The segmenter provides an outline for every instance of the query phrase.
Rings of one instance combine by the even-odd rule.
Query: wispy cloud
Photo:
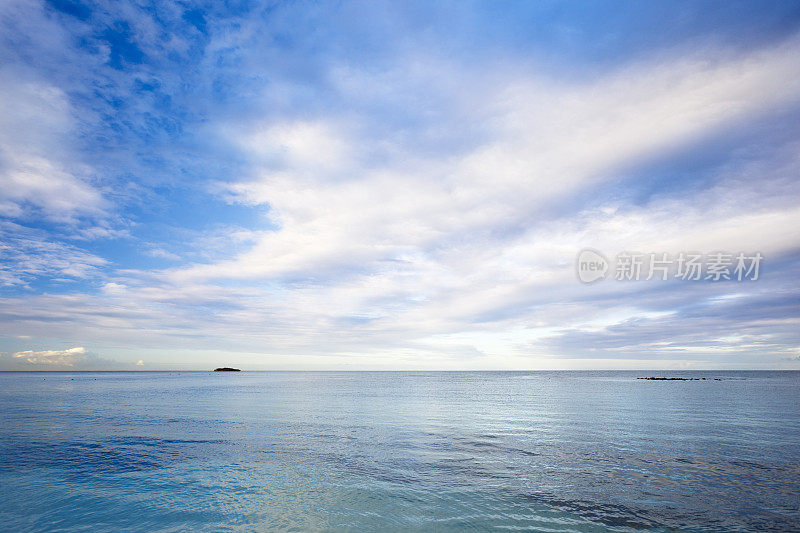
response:
[[[38,279],[52,279],[66,281],[82,280],[99,276],[103,267],[108,264],[107,260],[70,244],[51,240],[47,232],[29,228],[7,221],[0,221],[0,251],[2,258],[0,265],[0,286],[13,286],[29,288],[31,283]]]

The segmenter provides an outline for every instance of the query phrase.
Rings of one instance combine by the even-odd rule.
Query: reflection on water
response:
[[[0,521],[6,530],[200,530],[335,529],[398,530],[531,529],[549,531],[621,531],[644,528],[706,530],[799,530],[800,522],[800,372],[695,372],[670,375],[721,377],[724,381],[637,381],[638,373],[617,372],[465,373],[0,373],[0,487]]]

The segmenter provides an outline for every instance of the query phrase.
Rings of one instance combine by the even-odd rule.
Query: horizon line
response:
[[[455,370],[435,369],[419,369],[411,370],[393,369],[389,370],[385,369],[287,369],[239,369],[240,372],[364,372],[413,372],[417,373],[428,372],[439,372],[443,373],[450,372],[470,373],[493,372],[519,373],[530,372],[800,372],[800,369],[766,369],[762,368],[730,369],[655,369],[485,369],[481,370],[475,369],[459,369]],[[81,372],[90,373],[135,373],[202,372],[217,372],[213,369],[185,369],[163,370],[128,370],[124,369],[100,370],[78,369],[74,370],[62,369],[5,369],[0,372],[73,373]]]

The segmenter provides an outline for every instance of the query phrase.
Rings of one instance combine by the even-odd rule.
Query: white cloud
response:
[[[238,133],[234,130],[237,140],[246,151],[264,160],[273,161],[277,164],[283,163],[294,169],[300,167],[312,171],[329,172],[345,162],[352,154],[348,153],[351,148],[344,140],[337,129],[323,122],[308,122],[300,121],[298,122],[260,127],[245,134]]]
[[[283,168],[264,167],[257,179],[232,184],[230,190],[244,203],[269,205],[272,220],[281,230],[263,236],[253,248],[234,259],[174,272],[178,278],[209,279],[220,277],[249,278],[317,273],[334,268],[380,270],[382,262],[420,257],[434,249],[452,249],[454,242],[475,242],[488,232],[501,236],[508,227],[531,225],[531,216],[549,203],[603,180],[640,161],[692,141],[790,100],[800,91],[800,68],[794,59],[800,47],[794,42],[741,58],[723,59],[700,57],[650,65],[644,63],[586,84],[570,86],[529,78],[507,80],[482,102],[469,102],[470,106],[491,109],[492,120],[488,120],[492,140],[457,156],[420,157],[410,152],[387,168],[358,165],[354,155],[381,141],[354,135],[352,127],[337,130],[337,125],[323,121],[273,124],[239,142],[258,159],[266,153],[289,152]],[[658,240],[661,228],[646,223],[637,225],[641,233]],[[792,211],[772,213],[776,223],[791,223]]]
[[[77,216],[87,215],[98,217],[108,205],[99,191],[86,180],[92,171],[80,162],[71,149],[78,133],[74,126],[71,109],[66,96],[60,89],[35,81],[21,81],[21,73],[7,69],[0,73],[0,115],[0,215],[18,217],[29,215],[30,206],[40,210],[46,218],[63,222],[73,222]]]
[[[33,365],[42,365],[65,366],[72,367],[85,359],[86,350],[82,347],[76,347],[64,350],[25,351],[13,353],[12,358],[21,359]]]
[[[151,257],[173,261],[176,261],[182,258],[178,255],[162,248],[152,247],[145,250],[145,254]]]
[[[82,346],[63,349],[31,350],[18,351],[13,353],[0,353],[0,369],[7,370],[112,370],[130,369],[135,365],[122,363],[104,358],[86,349]]]

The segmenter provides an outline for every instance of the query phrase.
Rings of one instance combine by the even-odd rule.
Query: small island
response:
[[[213,369],[216,372],[229,372],[234,371],[232,372],[237,372],[241,371],[241,370],[237,368],[227,367],[221,367]]]

